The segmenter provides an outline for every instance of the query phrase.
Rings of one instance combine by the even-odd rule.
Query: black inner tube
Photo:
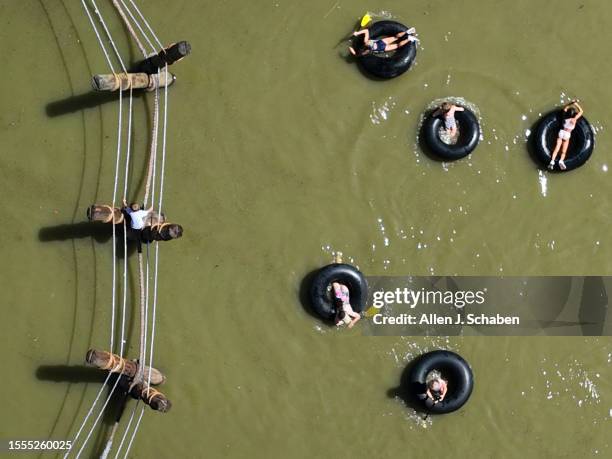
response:
[[[562,110],[555,110],[542,117],[536,127],[533,137],[533,144],[534,152],[537,158],[544,166],[548,166],[552,157],[552,152],[557,141],[559,130],[562,128],[564,119]],[[567,171],[578,168],[588,161],[593,151],[595,143],[593,128],[585,117],[581,117],[578,121],[575,128],[572,132],[570,137],[567,155],[564,161]],[[560,160],[561,151],[555,160]],[[555,165],[555,171],[559,167]]]
[[[404,73],[410,68],[416,57],[417,49],[416,42],[412,41],[390,53],[371,53],[358,57],[358,63],[365,72],[373,76],[384,79],[388,79],[396,77]],[[407,27],[398,22],[385,20],[377,22],[369,27],[370,39],[374,40],[385,37],[391,37],[403,31],[407,31]],[[361,35],[353,39],[353,47],[357,50],[363,49],[363,36]],[[399,43],[408,36],[398,39]]]
[[[435,109],[427,115],[422,128],[422,133],[425,145],[435,156],[445,159],[452,160],[456,160],[464,157],[471,153],[477,146],[480,140],[481,132],[478,120],[474,113],[464,106],[464,111],[455,112],[454,115],[458,129],[458,138],[456,144],[448,144],[442,141],[440,137],[440,131],[444,129],[444,121],[441,116],[433,116],[436,111]]]
[[[316,313],[322,318],[330,321],[334,319],[336,315],[336,307],[331,286],[332,282],[338,282],[347,286],[349,290],[350,299],[350,303],[354,311],[359,313],[365,310],[367,299],[367,283],[362,273],[351,265],[334,263],[326,266],[319,270],[313,279],[310,293],[312,306]]]
[[[459,355],[450,351],[438,350],[420,356],[410,370],[409,382],[411,387],[407,388],[423,409],[431,413],[440,414],[449,413],[459,409],[468,401],[473,389],[473,373],[467,362]],[[444,399],[436,404],[432,404],[430,399],[423,398],[426,391],[426,376],[433,370],[438,370],[447,382],[448,391]]]

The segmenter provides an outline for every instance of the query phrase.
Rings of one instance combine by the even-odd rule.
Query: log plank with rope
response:
[[[128,360],[110,352],[95,349],[91,349],[87,352],[86,359],[87,363],[102,370],[107,370],[113,373],[119,373],[131,379],[136,375],[138,368],[138,363],[132,360]],[[144,374],[148,377],[149,370],[151,373],[151,379],[150,381],[152,385],[159,385],[164,383],[166,379],[162,372],[157,369],[144,366],[143,369]]]
[[[88,220],[92,222],[113,223],[113,214],[115,224],[123,223],[124,215],[121,208],[106,205],[94,204],[87,209],[87,214]],[[154,211],[151,211],[146,221],[147,226],[162,225],[166,223],[165,214],[160,214]]]
[[[124,91],[131,89],[143,89],[147,91],[153,91],[157,88],[161,88],[172,85],[177,78],[171,73],[163,70],[159,73],[149,74],[143,72],[137,73],[101,74],[94,75],[92,79],[92,86],[95,91],[115,91],[119,90]]]
[[[165,413],[171,409],[172,405],[171,401],[162,393],[156,389],[147,385],[145,381],[130,384],[129,381],[122,381],[121,384],[123,389],[135,399],[143,401],[146,405],[150,406],[153,410]]]

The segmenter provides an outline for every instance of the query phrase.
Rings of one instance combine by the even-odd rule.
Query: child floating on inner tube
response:
[[[419,41],[414,35],[415,33],[415,28],[411,28],[405,31],[400,32],[394,36],[380,38],[373,40],[370,39],[369,30],[365,28],[353,33],[355,37],[363,35],[363,44],[356,50],[351,46],[349,46],[350,53],[355,56],[364,56],[371,53],[380,53],[393,51],[413,41]],[[400,41],[399,41],[402,37],[407,37]]]
[[[444,126],[448,135],[452,138],[454,138],[457,132],[457,126],[456,121],[454,116],[455,112],[465,111],[464,107],[458,106],[453,104],[449,102],[445,102],[434,112],[433,116],[441,116],[444,121]]]
[[[334,292],[334,296],[336,300],[336,326],[340,326],[344,324],[348,324],[348,328],[352,328],[361,318],[360,314],[355,312],[350,305],[349,292],[348,287],[337,282],[333,282],[332,285]]]
[[[432,406],[444,400],[448,389],[447,383],[441,376],[440,372],[436,370],[432,370],[427,376],[426,381],[427,390],[425,396],[425,401],[426,405]]]
[[[571,133],[574,129],[578,120],[583,116],[583,110],[576,99],[563,107],[564,116],[563,128],[559,131],[552,157],[548,167],[551,171],[554,168],[555,160],[560,150],[561,150],[561,157],[559,161],[559,166],[561,170],[565,170],[566,166],[564,162],[569,145],[569,141],[571,137]]]

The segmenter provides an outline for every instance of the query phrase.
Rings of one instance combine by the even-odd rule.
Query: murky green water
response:
[[[611,275],[609,140],[607,122],[612,64],[607,57],[612,6],[602,0],[545,2],[537,1],[388,2],[380,5],[358,1],[275,2],[139,2],[164,42],[189,39],[194,54],[173,68],[179,79],[171,90],[169,143],[164,208],[171,219],[185,225],[184,239],[161,246],[158,323],[155,362],[169,377],[163,389],[175,404],[167,415],[146,411],[132,457],[430,457],[610,457],[612,344],[609,338],[365,338],[358,329],[339,332],[325,328],[304,311],[297,296],[304,274],[331,261],[332,252],[340,250],[366,274]],[[1,34],[5,76],[0,91],[0,163],[5,227],[0,247],[5,262],[1,278],[4,363],[0,438],[71,438],[100,387],[98,374],[79,368],[89,347],[109,347],[112,249],[107,236],[92,237],[81,226],[88,205],[112,199],[117,121],[117,101],[97,105],[86,98],[56,103],[89,92],[89,76],[108,68],[79,2],[44,0],[0,3]],[[460,352],[472,365],[476,378],[475,392],[467,406],[455,415],[422,420],[387,392],[397,385],[407,360],[439,346]],[[416,27],[422,41],[416,66],[406,75],[388,82],[372,82],[341,57],[342,47],[334,47],[363,11],[384,9],[395,18]],[[567,175],[541,173],[525,150],[526,132],[543,111],[578,96],[597,131],[596,150],[588,165]],[[462,96],[480,108],[484,139],[472,157],[449,165],[432,160],[418,150],[416,135],[422,109],[435,98]],[[136,97],[130,197],[141,199],[152,98]],[[130,61],[138,58],[108,1],[98,0],[124,57]],[[129,356],[137,356],[137,322],[129,328]],[[132,294],[137,295],[136,265],[132,259]],[[105,430],[97,430],[96,449],[104,441]]]

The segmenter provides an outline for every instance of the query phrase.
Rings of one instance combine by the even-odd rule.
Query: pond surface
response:
[[[369,80],[347,59],[343,39],[359,16],[376,5],[361,1],[138,2],[165,44],[186,38],[194,48],[190,56],[171,68],[178,78],[170,93],[164,212],[186,229],[183,239],[160,245],[155,363],[169,378],[161,389],[173,402],[172,411],[164,415],[146,410],[131,457],[353,457],[505,457],[610,457],[612,346],[610,338],[490,337],[429,338],[364,336],[358,326],[348,332],[329,329],[305,311],[298,297],[305,274],[330,262],[336,250],[368,275],[612,275],[610,139],[608,125],[612,62],[608,58],[612,3],[594,0],[551,2],[466,0],[460,2],[388,1],[374,13],[416,26],[421,42],[415,67],[401,77],[384,82]],[[80,1],[31,0],[0,4],[5,77],[0,92],[0,162],[5,228],[0,246],[4,260],[1,279],[5,368],[0,438],[72,438],[99,389],[104,376],[82,368],[87,348],[108,348],[112,297],[112,242],[107,231],[91,232],[84,215],[88,205],[112,201],[117,135],[118,98],[89,94],[91,74],[109,71]],[[460,412],[444,417],[423,418],[391,395],[407,363],[422,352],[439,348],[453,349],[469,360],[477,380],[471,400]],[[596,150],[587,165],[566,175],[542,171],[526,151],[526,139],[540,115],[573,98],[579,98],[596,132]],[[484,139],[471,157],[452,163],[438,162],[422,152],[416,135],[422,113],[434,99],[459,96],[478,107]],[[150,94],[134,98],[133,145],[128,197],[142,201],[153,101]],[[125,61],[136,62],[138,53],[109,2],[97,0]],[[138,275],[136,257],[130,257],[130,303],[135,319],[128,323],[127,352],[131,359],[138,355]],[[99,453],[113,420],[109,414],[95,432],[88,454]]]

